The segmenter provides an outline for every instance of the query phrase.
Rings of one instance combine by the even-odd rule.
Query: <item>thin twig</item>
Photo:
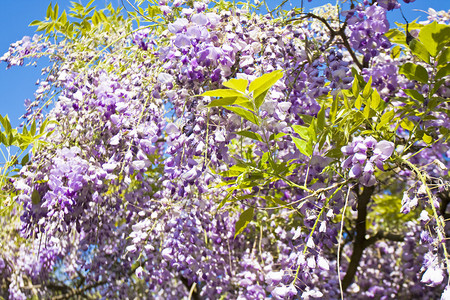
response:
[[[353,187],[349,186],[347,192],[346,198],[344,206],[342,213],[342,217],[340,231],[338,239],[338,243],[337,260],[337,266],[338,278],[340,290],[341,298],[342,300],[344,299],[344,295],[340,273],[340,255],[341,243],[341,239],[343,235],[344,224],[345,214],[351,189]]]

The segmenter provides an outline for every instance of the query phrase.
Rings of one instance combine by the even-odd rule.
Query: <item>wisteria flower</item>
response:
[[[365,186],[372,186],[376,183],[376,179],[374,175],[374,164],[379,170],[384,170],[383,164],[392,154],[394,150],[394,144],[385,140],[378,142],[372,137],[361,138],[363,137],[356,137],[353,142],[348,145],[341,148],[342,153],[348,157],[344,161],[341,166],[344,168],[349,169],[349,178],[359,179],[360,183]]]

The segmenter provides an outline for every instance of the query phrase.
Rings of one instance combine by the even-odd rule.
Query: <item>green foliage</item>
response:
[[[254,216],[254,210],[253,208],[249,208],[242,212],[238,220],[235,225],[235,233],[234,237],[236,238],[236,236],[240,234],[247,226],[252,220]]]

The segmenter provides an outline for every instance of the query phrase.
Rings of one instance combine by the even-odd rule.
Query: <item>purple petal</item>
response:
[[[368,147],[366,148],[374,148],[376,146],[377,142],[373,137],[368,137],[364,140],[364,144]]]
[[[206,25],[208,23],[208,19],[207,16],[201,13],[200,13],[192,16],[191,21],[199,25]]]
[[[394,143],[386,141],[382,140],[384,141],[380,141],[376,146],[374,150],[374,155],[380,155],[381,158],[380,159],[384,161],[385,160],[391,156],[394,150]]]
[[[351,169],[349,173],[349,177],[351,178],[355,178],[360,176],[362,172],[361,167],[359,164],[355,164],[357,165],[354,165]]]
[[[374,175],[369,173],[365,173],[360,179],[360,183],[365,186],[372,186],[376,184],[376,179]]]
[[[367,162],[364,168],[364,173],[366,173],[373,174],[374,170],[373,164],[371,162]]]
[[[177,35],[174,41],[174,45],[179,48],[185,48],[189,46],[190,46],[190,40],[188,36],[183,34],[178,34],[180,35]]]
[[[170,32],[175,34],[181,32],[189,22],[188,20],[184,18],[179,18],[181,19],[177,19],[175,22],[168,25],[168,29]]]

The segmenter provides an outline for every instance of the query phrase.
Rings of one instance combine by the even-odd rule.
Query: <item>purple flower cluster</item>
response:
[[[364,55],[363,63],[368,64],[372,58],[377,56],[380,52],[380,49],[389,49],[392,45],[384,34],[389,30],[389,23],[386,14],[386,9],[381,6],[373,5],[366,7],[360,4],[353,10],[347,11],[346,15],[348,26],[346,30],[350,42],[353,48]]]
[[[245,138],[236,143],[236,131],[249,130],[267,138],[279,132],[291,133],[292,125],[303,125],[306,115],[315,116],[321,107],[316,100],[350,87],[352,59],[340,40],[328,43],[326,27],[307,21],[286,25],[278,19],[248,13],[245,8],[229,10],[209,6],[207,2],[195,1],[189,6],[180,1],[159,1],[161,13],[168,18],[161,31],[143,29],[124,39],[125,23],[117,22],[106,38],[118,41],[107,52],[89,48],[90,39],[77,41],[86,51],[72,54],[64,44],[49,45],[57,54],[54,68],[46,70],[47,79],[40,82],[35,101],[27,101],[27,118],[36,117],[40,101],[58,92],[55,102],[47,116],[52,121],[41,140],[43,149],[35,152],[14,183],[21,209],[13,213],[18,221],[0,220],[27,239],[27,244],[21,244],[19,239],[8,242],[0,256],[0,284],[9,277],[9,295],[13,300],[33,297],[27,284],[42,284],[42,288],[35,286],[44,297],[54,296],[44,286],[54,270],[74,287],[80,281],[104,298],[145,298],[168,299],[191,298],[216,299],[220,295],[230,299],[340,298],[337,267],[345,272],[349,262],[341,258],[339,266],[334,252],[341,237],[347,243],[352,233],[339,237],[340,223],[335,221],[348,199],[348,207],[357,207],[356,195],[337,188],[312,194],[287,183],[304,184],[313,192],[332,186],[343,179],[323,170],[334,161],[324,158],[317,148],[309,161],[303,159],[290,139],[283,137],[267,144]],[[369,275],[359,274],[345,296],[356,299],[363,297],[382,298],[398,292],[419,297],[435,296],[443,281],[442,265],[435,247],[435,232],[422,230],[427,216],[421,215],[420,219],[405,225],[409,231],[403,242],[378,241],[365,250],[360,265]],[[393,1],[380,1],[379,5],[361,5],[347,14],[350,44],[374,64],[363,75],[372,75],[376,87],[386,88],[385,96],[394,94],[399,85],[395,61],[385,58],[389,46],[383,35],[389,27],[385,12],[397,3]],[[257,113],[262,125],[258,126],[220,108],[205,108],[212,99],[193,97],[207,90],[221,88],[224,81],[234,77],[251,80],[273,70],[284,70],[284,77],[274,85]],[[394,143],[369,137],[358,137],[341,149],[346,158],[341,167],[365,187],[376,184],[375,166],[381,170],[394,151]],[[230,189],[218,174],[237,164],[238,160],[258,161],[265,153],[270,152],[280,169],[288,165],[287,180],[277,180],[239,191]],[[37,55],[26,38],[2,58],[10,64],[18,64],[28,55]],[[235,238],[235,227],[240,211],[255,206],[255,219]],[[437,143],[415,160],[422,166],[434,159],[445,145]],[[416,203],[405,197],[402,212],[414,208]],[[258,207],[274,208],[272,199],[288,204],[276,209],[263,210]],[[351,257],[350,243],[341,244],[345,255]],[[125,48],[138,53],[132,60]],[[79,67],[94,61],[94,68]],[[95,37],[97,42],[106,39],[104,34]],[[326,142],[322,151],[334,147]],[[230,200],[223,205],[219,204],[226,196]]]
[[[374,174],[375,170],[375,165],[379,170],[384,170],[383,164],[392,154],[394,150],[394,145],[392,142],[384,141],[377,142],[373,137],[357,137],[348,145],[341,148],[343,154],[347,157],[341,166],[346,169],[350,169],[348,176],[351,178],[359,179],[360,183],[365,186],[372,186],[377,182]]]
[[[51,52],[46,48],[51,44],[48,42],[44,42],[41,40],[41,36],[35,35],[32,38],[28,36],[23,37],[22,40],[16,42],[11,45],[8,51],[1,58],[0,56],[0,61],[4,61],[8,63],[7,69],[13,66],[22,66],[25,58],[34,58],[39,57],[45,54],[50,54]],[[40,53],[45,51],[49,51],[46,53]]]

